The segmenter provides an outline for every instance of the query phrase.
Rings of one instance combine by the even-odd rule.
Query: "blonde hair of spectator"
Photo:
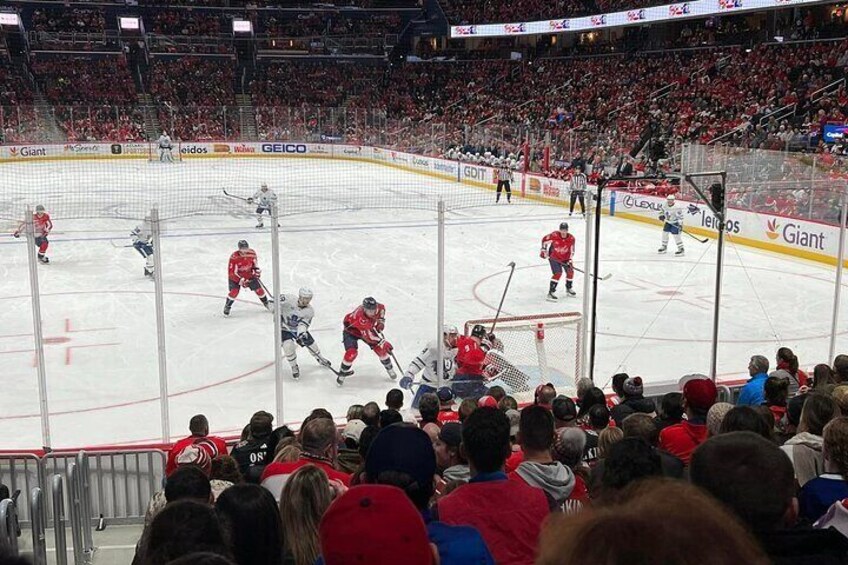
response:
[[[770,562],[753,537],[735,516],[709,495],[688,483],[666,479],[647,479],[630,485],[611,503],[590,506],[573,515],[551,515],[541,537],[537,565],[567,565],[629,563],[662,563],[668,565],[765,565]]]
[[[277,463],[294,462],[298,460],[302,453],[302,448],[298,443],[294,442],[284,446],[276,452],[273,462]]]
[[[832,420],[825,426],[823,434],[823,455],[825,462],[825,468],[826,472],[839,473],[846,480],[848,480],[848,417],[842,416]]]
[[[313,565],[320,553],[319,534],[320,520],[332,501],[333,496],[326,473],[314,465],[305,465],[291,475],[283,488],[279,506],[282,523],[284,552],[291,554],[295,565]]]
[[[624,433],[621,428],[613,427],[608,427],[601,431],[598,437],[598,457],[603,458],[605,457],[612,445],[620,441],[624,438]]]

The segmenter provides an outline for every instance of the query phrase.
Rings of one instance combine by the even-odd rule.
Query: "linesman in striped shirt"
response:
[[[502,190],[505,189],[507,202],[511,203],[511,183],[513,179],[513,173],[508,163],[504,160],[498,162],[498,169],[497,173],[498,177],[497,189],[496,204],[500,199]]]
[[[569,216],[572,216],[576,204],[579,200],[580,206],[580,211],[581,215],[585,215],[585,194],[587,186],[587,175],[579,168],[572,176],[571,180],[570,207]]]

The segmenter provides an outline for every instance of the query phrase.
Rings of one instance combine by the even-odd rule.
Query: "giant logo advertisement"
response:
[[[811,228],[803,222],[780,218],[772,218],[766,221],[765,234],[768,239],[777,241],[805,249],[816,251],[825,251],[825,247],[827,235],[824,230],[824,226]]]

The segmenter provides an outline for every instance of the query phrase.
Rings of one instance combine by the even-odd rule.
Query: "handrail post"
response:
[[[57,565],[67,565],[67,544],[65,524],[66,519],[65,510],[64,497],[63,476],[60,474],[55,474],[52,479],[52,495],[53,523],[55,540],[56,562]]]
[[[83,540],[83,550],[86,555],[90,555],[93,551],[92,526],[92,522],[89,481],[89,467],[87,454],[83,451],[76,454],[76,459],[78,474],[78,486],[79,490],[81,523]]]
[[[0,500],[0,549],[14,556],[18,556],[17,528],[16,527],[17,516],[15,502],[11,499]]]
[[[81,527],[79,483],[78,475],[79,471],[76,463],[73,462],[68,464],[67,468],[69,488],[69,514],[72,536],[74,565],[84,565],[85,561],[83,557],[83,539]]]
[[[32,539],[33,565],[47,565],[46,528],[46,518],[43,505],[42,494],[42,489],[39,487],[34,487],[31,492],[30,507],[32,523]]]

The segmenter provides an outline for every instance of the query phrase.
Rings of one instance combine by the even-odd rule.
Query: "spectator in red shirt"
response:
[[[183,449],[189,445],[198,444],[208,452],[211,460],[219,455],[227,453],[227,447],[225,441],[219,437],[209,436],[209,424],[206,416],[201,413],[190,418],[189,427],[191,435],[175,443],[169,451],[165,470],[166,476],[170,476],[177,467],[176,461],[176,457]]]
[[[479,408],[469,416],[463,425],[462,436],[462,451],[468,458],[471,471],[471,478],[468,484],[459,487],[439,501],[435,508],[438,519],[447,524],[474,526],[481,534],[497,563],[501,565],[522,564],[533,564],[542,524],[549,513],[549,506],[543,493],[538,489],[528,486],[521,481],[509,481],[503,470],[505,461],[509,453],[509,421],[502,411],[492,408]]]
[[[443,424],[447,422],[458,421],[459,417],[458,413],[453,409],[455,396],[452,389],[447,386],[442,386],[436,393],[439,400],[439,412],[437,418],[440,423]]]
[[[660,448],[679,458],[684,464],[688,466],[692,453],[696,447],[705,441],[707,437],[706,416],[709,409],[716,401],[717,391],[715,384],[711,379],[705,377],[691,379],[683,386],[683,403],[687,419],[678,424],[666,428],[661,432],[659,444]]]

